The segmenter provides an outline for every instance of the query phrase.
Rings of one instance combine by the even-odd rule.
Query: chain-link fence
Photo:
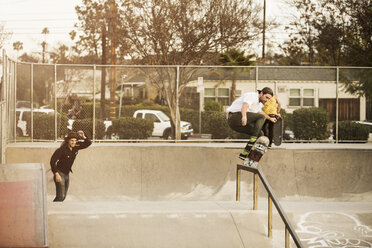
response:
[[[86,65],[53,65],[21,63],[12,63],[8,69],[16,74],[8,75],[9,116],[16,110],[13,126],[10,124],[10,140],[21,141],[60,140],[70,130],[82,130],[96,141],[153,141],[158,142],[166,140],[179,141],[236,141],[247,138],[232,131],[227,125],[225,109],[236,99],[246,92],[251,92],[270,86],[281,105],[281,115],[284,121],[283,136],[285,142],[336,142],[344,140],[359,142],[367,142],[369,133],[366,127],[369,123],[364,121],[372,117],[369,99],[346,92],[345,84],[360,83],[366,81],[372,70],[371,68],[323,67],[285,67],[263,66],[240,67],[222,66],[142,66],[124,65],[118,66]],[[357,122],[362,122],[361,126],[353,126]]]
[[[0,83],[0,125],[1,123],[0,132],[0,139],[1,137],[0,148],[1,155],[0,158],[0,163],[5,163],[5,148],[7,143],[11,140],[15,140],[15,116],[16,88],[16,79],[17,71],[16,63],[10,59],[6,55],[4,51],[1,58]]]

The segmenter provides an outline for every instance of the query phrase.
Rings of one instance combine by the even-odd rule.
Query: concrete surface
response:
[[[278,214],[274,212],[274,229],[272,238],[267,238],[267,200],[263,186],[259,184],[259,210],[252,212],[252,176],[249,172],[242,174],[242,185],[241,202],[235,202],[235,186],[236,164],[240,162],[236,157],[244,145],[240,143],[220,144],[93,144],[91,148],[80,151],[73,169],[68,197],[64,203],[52,203],[55,191],[50,171],[47,175],[48,181],[48,206],[50,247],[284,247],[284,227]],[[372,247],[372,146],[368,144],[288,144],[270,149],[261,161],[260,166],[283,207],[306,247]],[[58,143],[18,143],[7,147],[6,154],[7,163],[43,162],[48,167],[50,156],[59,145]]]

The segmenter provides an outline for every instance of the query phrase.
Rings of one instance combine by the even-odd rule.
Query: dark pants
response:
[[[56,189],[56,196],[54,200],[54,202],[61,202],[65,200],[68,191],[69,185],[69,175],[61,172],[58,172],[62,179],[62,181],[60,182],[56,182],[56,176],[53,177],[55,183]]]
[[[271,122],[270,120],[266,120],[263,126],[263,129],[264,135],[268,137],[270,141],[270,146],[272,143],[272,142],[274,134],[273,135],[274,127],[275,123]],[[268,115],[271,117],[276,118],[276,115]]]
[[[242,116],[241,112],[236,112],[234,113],[228,113],[228,124],[230,128],[237,132],[242,133],[249,134],[247,135],[258,137],[263,135],[262,128],[265,121],[265,117],[263,114],[257,113],[247,112],[247,123],[244,127],[242,124]],[[246,149],[249,145],[247,144]]]

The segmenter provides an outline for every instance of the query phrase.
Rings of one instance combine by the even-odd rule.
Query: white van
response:
[[[16,118],[17,122],[16,133],[18,137],[20,137],[29,136],[29,134],[27,132],[27,121],[25,120],[30,120],[31,118],[31,109],[29,108],[17,108],[16,111]],[[54,110],[52,109],[33,109],[34,114],[35,113],[39,113],[54,114]]]

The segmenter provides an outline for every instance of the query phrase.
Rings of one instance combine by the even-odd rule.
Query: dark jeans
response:
[[[56,198],[55,196],[54,202],[58,202],[59,201],[61,202],[65,200],[68,191],[69,185],[69,175],[61,172],[58,172],[62,179],[62,181],[60,182],[56,182],[56,176],[53,177],[55,183],[56,189]]]
[[[270,141],[270,145],[272,144],[273,136],[274,136],[273,131],[275,123],[271,122],[270,120],[266,120],[263,126],[263,129],[264,135],[268,137]],[[268,115],[271,117],[276,118],[276,115]]]
[[[236,112],[234,113],[228,113],[228,124],[231,129],[240,133],[244,133],[249,135],[252,136],[258,137],[263,135],[262,128],[265,121],[265,117],[263,114],[257,113],[247,112],[247,122],[246,126],[242,126],[242,116],[241,112]],[[248,143],[246,147],[247,148],[248,147]]]

